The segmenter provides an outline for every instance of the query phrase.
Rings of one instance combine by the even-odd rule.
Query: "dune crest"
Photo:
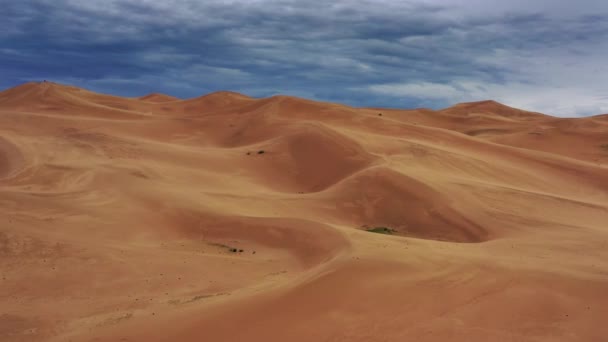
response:
[[[138,99],[145,101],[157,103],[176,101],[180,100],[179,98],[163,94],[157,93],[152,93],[147,95],[139,97]]]
[[[527,119],[536,119],[544,116],[544,114],[517,109],[492,100],[484,101],[461,103],[451,107],[441,110],[441,112],[456,115],[492,114],[510,118]]]
[[[253,341],[603,341],[608,334],[604,321],[608,314],[608,125],[605,116],[566,119],[520,110],[492,101],[462,103],[442,110],[362,108],[285,96],[259,98],[223,91],[183,100],[157,93],[135,98],[123,98],[49,82],[28,83],[0,92],[0,341]]]

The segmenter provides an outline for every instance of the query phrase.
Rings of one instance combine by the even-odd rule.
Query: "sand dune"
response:
[[[0,138],[0,178],[4,178],[9,176],[13,173],[18,171],[22,167],[23,161],[23,157],[19,151],[18,147],[2,138]]]
[[[158,103],[175,101],[179,100],[178,98],[171,96],[163,94],[157,93],[153,93],[140,97],[137,99],[145,101]]]
[[[49,82],[29,83],[0,92],[0,341],[543,341],[604,341],[608,335],[608,209],[608,122],[605,116],[566,119],[515,109],[493,101],[458,104],[442,110],[360,108],[283,96],[257,99],[233,92],[218,92],[187,100],[156,93],[136,98],[122,98]]]

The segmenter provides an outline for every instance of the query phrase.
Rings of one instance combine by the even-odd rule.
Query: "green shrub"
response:
[[[394,229],[387,227],[374,227],[372,228],[366,228],[366,231],[374,233],[382,234],[391,235],[396,232]]]

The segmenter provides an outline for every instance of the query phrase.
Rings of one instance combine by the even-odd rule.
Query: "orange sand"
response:
[[[440,111],[363,109],[282,96],[259,99],[224,91],[185,101],[157,93],[139,98],[121,98],[52,83],[31,83],[0,92],[0,341],[590,341],[608,340],[608,119],[604,116],[564,119],[514,109],[492,101],[461,104]],[[369,233],[363,227],[394,228],[394,235]]]

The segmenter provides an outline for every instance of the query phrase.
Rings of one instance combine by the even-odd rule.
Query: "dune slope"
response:
[[[121,98],[48,82],[30,83],[0,92],[0,341],[508,341],[604,341],[608,333],[608,215],[608,124],[603,116],[575,119],[562,119],[512,108],[493,101],[460,104],[439,111],[357,108],[284,96],[256,99],[232,92],[218,92],[185,101],[158,93],[136,98]]]

